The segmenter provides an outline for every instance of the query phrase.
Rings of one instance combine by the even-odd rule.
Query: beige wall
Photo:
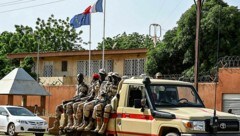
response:
[[[88,56],[82,56],[80,57],[77,56],[73,57],[55,57],[41,58],[40,61],[39,69],[40,79],[44,86],[45,85],[55,85],[56,82],[58,83],[56,85],[71,85],[76,84],[77,68],[77,61],[84,60],[88,60]],[[144,53],[140,54],[136,54],[118,55],[107,55],[105,56],[105,60],[113,60],[113,70],[114,72],[118,72],[121,77],[124,73],[124,60],[127,59],[133,59],[146,58],[146,54],[142,54]],[[46,61],[52,61],[53,63],[53,76],[51,77],[43,77],[44,66],[44,62],[48,62]],[[62,61],[68,61],[68,70],[67,72],[63,72],[61,71],[62,65]],[[91,60],[101,60],[102,58],[102,56],[98,55],[92,55],[91,58]],[[85,77],[85,81],[88,82],[88,77]],[[58,82],[58,80],[62,81],[63,83]],[[62,77],[65,75],[67,77]]]

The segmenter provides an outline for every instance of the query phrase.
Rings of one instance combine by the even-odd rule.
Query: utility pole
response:
[[[36,44],[38,44],[37,47],[37,81],[39,84],[39,43]]]
[[[200,29],[200,24],[201,12],[202,0],[197,0],[197,11],[196,15],[197,13],[196,20],[196,32],[195,47],[195,58],[194,73],[194,84],[197,91],[198,91],[198,80],[199,64],[199,41],[200,37],[199,39],[200,35],[199,37]]]
[[[149,34],[152,38],[154,43],[154,47],[156,47],[157,40],[159,40],[161,36],[161,26],[158,24],[150,24],[149,29]],[[152,33],[152,27],[154,31],[153,35]],[[159,29],[159,35],[157,35],[158,33],[157,32]]]

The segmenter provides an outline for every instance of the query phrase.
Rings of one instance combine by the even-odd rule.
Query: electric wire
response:
[[[156,13],[155,16],[154,20],[156,20],[158,16],[158,14],[160,14],[164,7],[164,5],[166,1],[166,0],[161,1],[163,0],[160,1],[161,4]]]
[[[28,0],[26,1],[20,1],[7,4],[0,4],[0,7],[3,7],[16,5],[23,4],[35,1],[37,0]]]
[[[27,9],[35,7],[39,7],[42,6],[56,3],[61,2],[66,0],[55,0],[57,1],[47,2],[49,3],[44,3],[36,5],[29,6],[18,8],[8,10],[2,11],[0,11],[0,15],[2,13],[6,13],[15,11],[20,10]]]
[[[1,5],[5,5],[9,4],[16,3],[20,1],[25,1],[23,0],[16,0],[14,1],[7,2],[1,3],[0,4]]]
[[[177,8],[181,5],[182,5],[182,0],[179,0],[179,2],[177,4],[166,17],[169,17],[167,18],[171,17],[172,14],[175,13]],[[172,20],[167,20],[166,18],[162,24],[164,24],[162,25],[166,24],[170,21]]]
[[[154,21],[155,19],[156,21],[157,17],[158,12],[160,14],[164,8],[165,6],[164,5],[166,4],[166,0],[163,0],[163,2],[161,0],[160,4],[162,2],[162,4],[158,11],[156,13]],[[173,14],[173,13],[176,9],[176,8],[180,6],[178,5],[181,5],[182,0],[180,0],[177,4],[171,11],[167,16],[168,18],[169,16],[169,15]],[[167,19],[162,19],[164,20],[166,20],[161,23],[160,21],[161,30],[162,32],[160,33],[163,33],[163,31],[166,32],[170,29],[167,29],[163,27]],[[163,37],[163,36],[164,35],[160,36]]]

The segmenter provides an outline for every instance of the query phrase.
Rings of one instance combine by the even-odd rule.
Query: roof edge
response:
[[[41,52],[39,53],[39,57],[53,57],[70,56],[88,56],[89,54],[89,50],[79,50],[77,51],[70,51],[52,52]],[[147,53],[147,48],[138,48],[136,49],[130,49],[112,50],[106,50],[104,51],[105,55],[114,55],[121,54],[119,55],[126,54],[145,53]],[[33,52],[27,53],[28,52],[24,53],[13,53],[7,54],[7,56],[9,59],[24,58],[27,56],[33,57],[37,57],[37,52]],[[102,50],[91,50],[91,54],[94,55],[102,55]]]

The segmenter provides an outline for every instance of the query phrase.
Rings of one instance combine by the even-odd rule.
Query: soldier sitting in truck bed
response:
[[[87,96],[80,99],[79,100],[72,103],[73,111],[73,115],[72,115],[74,118],[74,124],[67,129],[70,129],[74,130],[82,123],[83,113],[82,108],[85,103],[92,100],[95,96],[96,95],[98,94],[100,85],[100,81],[99,80],[100,76],[97,74],[93,74],[91,84],[89,88],[89,92]]]
[[[116,95],[119,81],[120,81],[120,77],[119,77],[118,73],[114,72],[110,75],[109,74],[110,81],[112,77],[112,82],[109,82],[109,84],[106,84],[105,91],[104,89],[105,92],[102,91],[103,94],[102,95],[103,97],[102,98],[96,106],[94,106],[94,110],[92,116],[92,120],[91,124],[86,127],[85,130],[88,131],[92,129],[93,127],[93,122],[96,118],[97,122],[97,126],[94,131],[95,132],[100,133],[98,134],[103,134],[105,131],[107,126],[111,111],[112,108],[110,103],[113,97]],[[104,110],[104,114],[103,112]]]
[[[95,95],[95,96],[92,100],[87,102],[88,103],[85,103],[82,110],[84,115],[83,116],[83,123],[76,129],[79,131],[80,131],[84,130],[86,126],[87,126],[89,122],[92,123],[92,121],[90,121],[90,116],[91,118],[90,114],[93,109],[93,108],[99,101],[102,97],[101,95],[101,91],[103,91],[104,90],[102,86],[104,86],[104,81],[106,76],[106,72],[102,69],[100,69],[99,72],[101,80],[100,84],[101,83],[100,87],[101,86],[99,91],[100,91],[99,93]]]
[[[81,73],[77,75],[77,78],[78,84],[75,96],[71,99],[63,102],[64,103],[57,106],[56,107],[56,115],[54,123],[52,128],[49,129],[49,133],[51,134],[55,134],[57,132],[58,134],[59,129],[63,129],[64,128],[68,125],[71,126],[71,116],[69,116],[69,119],[68,117],[67,119],[67,112],[70,113],[69,114],[72,112],[70,111],[71,105],[69,105],[68,104],[70,103],[75,100],[86,96],[88,92],[88,86],[84,83],[83,78],[84,80],[84,77],[82,73]],[[64,122],[60,127],[60,121],[62,112],[64,115]],[[66,110],[67,106],[67,105],[68,105],[68,110],[69,108],[68,112],[67,109]],[[68,118],[69,120],[70,120],[69,124],[68,124]]]

